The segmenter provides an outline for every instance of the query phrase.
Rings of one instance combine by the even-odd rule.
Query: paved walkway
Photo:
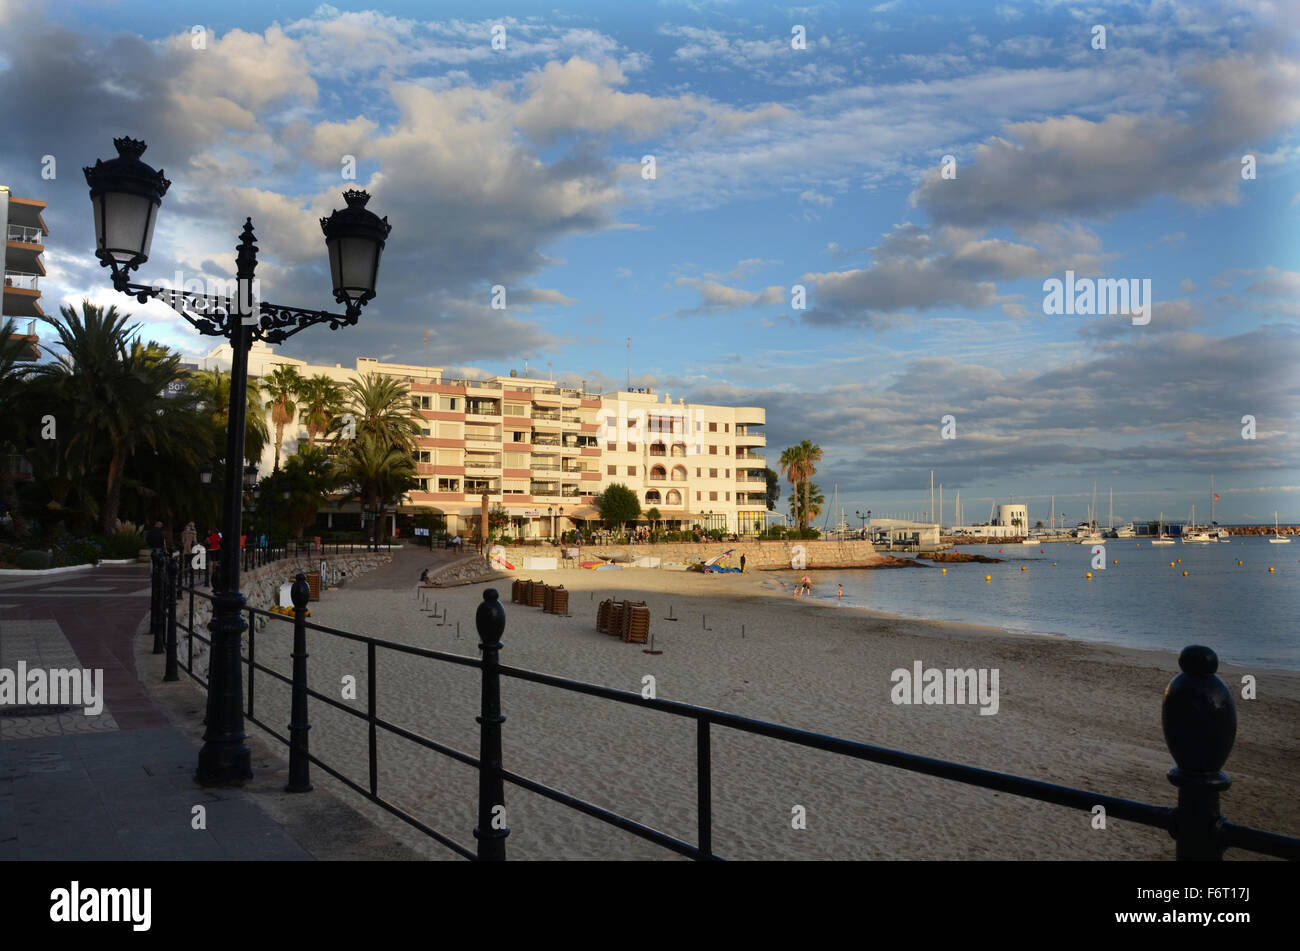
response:
[[[15,671],[20,660],[30,668],[75,667],[103,670],[103,711],[89,716],[83,709],[57,710],[0,706],[0,860],[213,859],[308,859],[312,857],[264,810],[239,789],[204,790],[193,782],[198,749],[193,739],[171,726],[167,716],[154,705],[136,674],[134,653],[148,610],[148,570],[143,566],[101,568],[38,578],[0,578],[0,667]]]

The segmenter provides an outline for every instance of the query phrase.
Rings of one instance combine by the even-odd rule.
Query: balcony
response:
[[[551,435],[546,436],[542,436],[534,432],[532,439],[532,445],[535,447],[548,447],[561,448],[561,441],[559,437]]]
[[[490,417],[498,417],[502,414],[499,405],[494,402],[475,401],[471,400],[467,401],[466,410],[467,415]]]
[[[735,441],[738,446],[754,447],[755,446],[766,446],[766,435],[760,431],[752,430],[748,427],[736,426]]]
[[[737,475],[735,482],[740,483],[753,483],[766,485],[766,476],[741,476]]]
[[[15,241],[26,244],[43,245],[43,233],[40,228],[9,224],[7,230],[7,241]]]
[[[40,275],[33,273],[14,271],[5,271],[4,288],[15,288],[31,290],[39,290],[39,281]]]

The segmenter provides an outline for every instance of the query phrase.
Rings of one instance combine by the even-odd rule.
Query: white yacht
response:
[[[1163,528],[1163,512],[1160,513],[1159,532],[1158,536],[1151,540],[1151,545],[1156,546],[1171,545],[1175,544],[1175,540],[1166,534]]]
[[[1185,525],[1181,534],[1181,543],[1186,544],[1211,543],[1217,542],[1217,535],[1212,534],[1207,528],[1195,525],[1195,506],[1193,506],[1189,522]]]
[[[1278,516],[1275,510],[1275,535],[1269,538],[1269,543],[1274,544],[1287,544],[1291,542],[1291,537],[1281,537],[1278,526]]]

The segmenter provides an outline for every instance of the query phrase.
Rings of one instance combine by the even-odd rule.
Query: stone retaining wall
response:
[[[283,559],[240,574],[240,589],[248,606],[267,611],[277,603],[280,585],[293,581],[298,573],[319,573],[321,557],[311,557]],[[331,582],[341,573],[345,571],[347,580],[351,580],[375,568],[392,561],[392,555],[381,553],[358,553],[324,557]],[[206,629],[211,617],[212,603],[208,600],[195,597],[194,630],[208,637]],[[188,624],[188,596],[183,594],[177,606],[178,625]],[[207,646],[195,641],[195,664],[207,656]],[[178,629],[178,654],[183,656],[186,649],[184,645],[185,635]]]
[[[741,554],[746,556],[746,569],[790,568],[796,546],[802,546],[807,569],[863,566],[878,563],[883,559],[870,542],[864,540],[840,541],[805,540],[801,541],[760,541],[582,546],[581,553],[583,560],[599,556],[620,558],[646,556],[661,558],[665,562],[688,563],[707,560],[729,549],[735,550],[723,560],[728,564],[738,565]],[[508,548],[506,557],[512,564],[521,565],[523,558],[529,556],[560,557],[564,548],[532,547]]]

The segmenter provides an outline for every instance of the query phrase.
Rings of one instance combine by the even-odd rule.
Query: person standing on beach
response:
[[[741,573],[745,573],[746,558],[745,554],[741,554],[739,561]]]
[[[842,583],[837,584],[837,597],[842,600],[843,594]]]

